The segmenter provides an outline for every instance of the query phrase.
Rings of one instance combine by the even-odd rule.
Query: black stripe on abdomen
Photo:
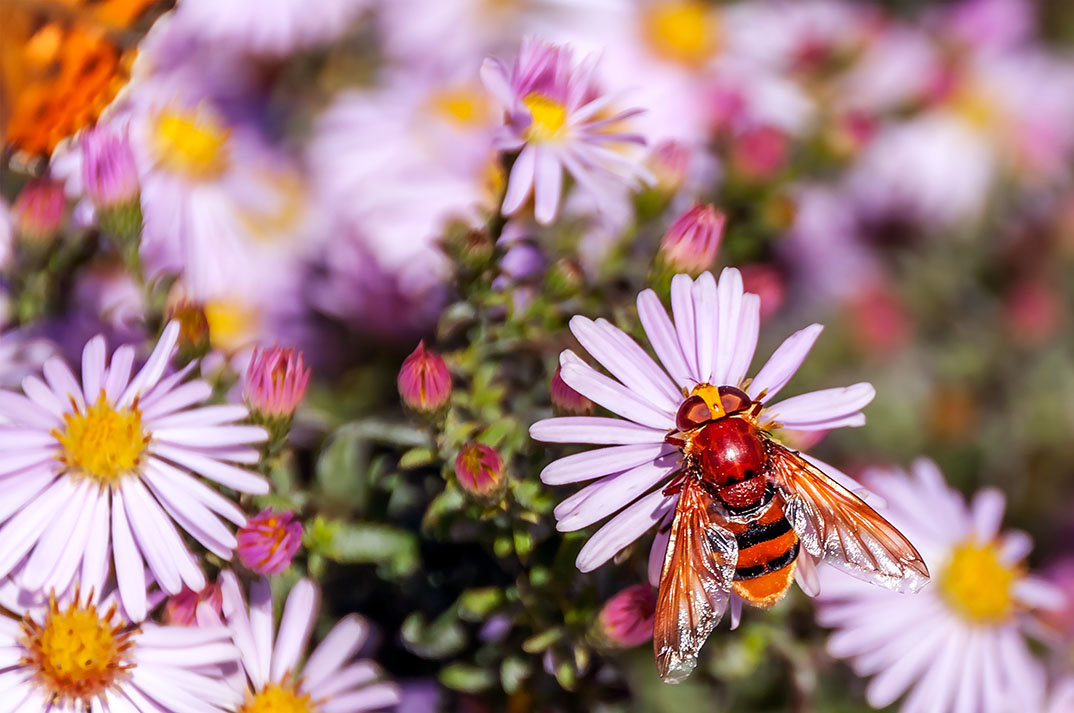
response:
[[[756,578],[768,573],[777,571],[789,565],[795,560],[799,552],[800,543],[796,540],[789,549],[779,556],[769,561],[764,564],[742,568],[737,568],[735,572],[734,580],[744,580]]]
[[[745,531],[736,535],[739,551],[744,550],[758,544],[772,540],[790,531],[791,525],[784,516],[777,520],[766,524],[750,523]]]

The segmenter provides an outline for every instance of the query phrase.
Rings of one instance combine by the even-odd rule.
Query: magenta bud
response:
[[[286,569],[290,564],[301,544],[303,528],[290,511],[276,512],[270,509],[266,509],[250,519],[237,533],[237,550],[240,560],[247,568],[256,573],[266,575],[278,574]]]
[[[711,204],[696,204],[673,222],[663,237],[659,251],[664,263],[675,271],[698,274],[709,268],[715,260],[722,237],[726,220],[725,214],[717,211]]]
[[[479,497],[487,497],[499,492],[505,481],[504,462],[494,448],[479,443],[469,443],[460,450],[455,461],[455,474],[460,487],[469,494]]]
[[[164,619],[168,625],[193,626],[197,624],[196,613],[199,606],[205,603],[219,616],[222,610],[222,591],[218,584],[209,584],[199,592],[184,587],[181,592],[168,598],[164,606]]]
[[[113,133],[106,129],[98,127],[87,131],[81,141],[83,160],[83,180],[85,193],[98,208],[109,209],[128,204],[136,199],[139,193],[138,174],[133,153],[126,135]]]
[[[63,187],[59,182],[46,178],[31,180],[25,185],[16,198],[12,210],[13,219],[16,233],[20,236],[33,242],[41,242],[50,240],[58,234],[63,223],[66,206],[66,199]]]
[[[594,403],[566,384],[561,375],[561,370],[558,366],[552,379],[550,389],[553,408],[557,415],[566,416],[591,416],[595,409]]]
[[[403,401],[407,406],[417,411],[426,413],[438,410],[447,403],[452,388],[450,372],[442,356],[425,348],[423,340],[417,347],[404,361],[400,369],[397,380],[398,388]]]
[[[656,592],[650,584],[644,583],[631,586],[619,592],[609,599],[599,613],[597,621],[599,634],[602,640],[618,648],[630,648],[641,644],[651,639],[653,635],[654,617],[657,601]]]
[[[771,126],[759,126],[747,130],[735,139],[731,157],[732,164],[739,173],[749,179],[756,181],[770,180],[785,166],[789,154],[790,143],[786,134],[779,129]]]
[[[306,392],[312,371],[305,367],[302,353],[293,348],[285,349],[275,346],[269,349],[255,350],[246,371],[244,389],[244,399],[254,414],[269,419],[288,420],[294,415]]]
[[[676,193],[684,184],[690,165],[690,152],[684,144],[675,140],[666,140],[655,146],[649,156],[648,166],[656,178],[656,188],[670,194]]]

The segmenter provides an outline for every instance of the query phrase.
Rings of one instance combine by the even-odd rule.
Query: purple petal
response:
[[[139,622],[145,618],[147,609],[145,572],[142,558],[135,543],[125,512],[124,503],[120,491],[116,490],[112,495],[112,536],[115,568],[118,587],[124,610],[132,621]]]
[[[271,680],[278,681],[286,674],[293,671],[308,642],[319,605],[319,593],[317,588],[309,579],[302,579],[296,583],[289,594],[281,620],[270,672]]]
[[[338,622],[310,656],[304,668],[306,686],[311,690],[317,691],[321,684],[342,668],[344,664],[356,654],[368,636],[369,626],[359,617],[353,614],[345,617]]]
[[[992,541],[997,535],[1001,525],[1006,503],[1004,495],[995,488],[984,488],[976,493],[971,504],[970,509],[975,535],[983,542]]]
[[[716,349],[716,361],[713,376],[713,384],[730,384],[728,377],[733,357],[738,347],[743,295],[743,285],[741,275],[737,269],[728,267],[721,274],[718,289],[718,311]]]
[[[701,382],[723,384],[720,374],[717,362],[717,318],[718,312],[716,283],[710,272],[704,272],[692,285],[692,295],[696,325],[697,377]]]
[[[179,322],[172,321],[165,328],[155,348],[140,371],[135,375],[118,401],[119,406],[128,406],[136,396],[146,393],[157,383],[171,359],[179,334]]]
[[[511,170],[507,188],[502,206],[502,210],[505,215],[512,215],[520,209],[528,197],[535,182],[536,150],[533,146],[528,145],[519,154]]]
[[[757,295],[748,293],[743,296],[738,333],[731,361],[726,374],[726,384],[739,386],[744,380],[752,362],[758,340],[759,326],[760,299]]]
[[[805,357],[809,352],[824,327],[819,324],[813,324],[791,335],[780,345],[757,374],[748,388],[748,395],[756,400],[763,392],[765,401],[769,400],[785,386],[797,371]]]
[[[510,86],[507,70],[499,60],[490,57],[485,59],[480,68],[480,77],[485,87],[506,110],[514,106],[515,98]]]
[[[674,517],[675,507],[671,507],[658,526],[649,554],[647,571],[649,583],[655,587],[659,586],[671,531],[671,524]]]
[[[679,458],[670,455],[659,462],[646,463],[624,472],[607,476],[572,495],[560,503],[554,511],[557,522],[557,531],[568,532],[582,529],[621,509],[658,484],[668,479],[677,469]]]
[[[116,401],[128,385],[134,358],[134,348],[129,345],[122,345],[116,349],[112,356],[103,386],[112,403]]]
[[[687,364],[690,378],[694,384],[700,382],[697,360],[697,352],[695,328],[694,305],[692,297],[692,282],[687,275],[682,274],[674,276],[671,285],[671,299],[675,328],[680,347]]]
[[[561,458],[548,464],[541,473],[540,477],[543,482],[550,485],[558,485],[588,480],[632,468],[676,451],[676,447],[663,443],[615,446],[586,451]]]
[[[61,357],[52,357],[43,364],[43,371],[45,378],[53,392],[58,396],[62,396],[61,401],[66,404],[70,401],[74,401],[80,408],[84,407],[83,390],[70,368]]]
[[[786,428],[808,430],[811,425],[845,419],[854,416],[875,397],[875,389],[870,383],[862,382],[847,387],[835,388],[811,392],[790,398],[769,407],[767,417],[782,423]]]
[[[536,422],[530,428],[530,434],[533,439],[546,442],[567,443],[618,444],[663,444],[667,430],[648,428],[622,419],[599,417],[555,417]]]
[[[603,320],[596,322],[580,316],[575,316],[570,321],[570,329],[583,347],[603,366],[626,386],[654,406],[673,416],[682,398],[675,386],[655,363],[630,337],[617,328]]]
[[[556,218],[562,189],[563,175],[563,169],[554,152],[546,147],[537,152],[534,178],[535,218],[540,225],[548,225]]]
[[[689,388],[694,385],[690,370],[684,357],[675,329],[655,292],[648,288],[638,295],[637,306],[639,317],[650,343],[661,362],[679,386]]]
[[[609,560],[617,553],[640,537],[662,518],[675,501],[677,496],[664,494],[658,490],[644,497],[625,509],[601,528],[588,540],[579,553],[576,563],[579,570],[583,572],[592,571]]]
[[[306,692],[312,692],[325,699],[330,699],[340,694],[364,687],[384,675],[375,664],[366,660],[362,660],[341,669],[330,671],[327,677],[318,677],[315,682],[311,680],[310,674],[305,676],[301,689]],[[305,667],[308,671],[311,667],[308,663]]]
[[[607,409],[637,423],[655,428],[669,430],[674,427],[674,416],[666,411],[659,410],[640,398],[633,392],[612,379],[601,374],[584,363],[569,351],[565,351],[561,357],[561,377],[566,384],[579,393]]]
[[[97,401],[103,386],[103,380],[105,376],[105,354],[106,350],[105,341],[103,335],[97,335],[85,345],[82,355],[82,379],[86,403],[93,403]]]
[[[358,713],[390,707],[399,703],[401,699],[400,690],[395,684],[387,683],[382,683],[365,687],[360,690],[332,698],[331,700],[319,706],[320,713]]]

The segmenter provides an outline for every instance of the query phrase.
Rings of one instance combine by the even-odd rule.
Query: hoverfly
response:
[[[683,451],[683,467],[665,490],[666,495],[680,492],[661,573],[654,628],[654,651],[659,675],[668,683],[680,682],[693,670],[699,650],[727,608],[732,592],[754,607],[769,608],[783,598],[793,580],[800,548],[818,559],[860,579],[902,592],[916,592],[929,581],[928,569],[914,546],[883,517],[800,455],[776,442],[759,423],[761,404],[736,387],[703,385],[696,386],[677,411],[676,428],[665,439]]]

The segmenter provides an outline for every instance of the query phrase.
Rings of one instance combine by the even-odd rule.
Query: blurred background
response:
[[[314,3],[181,0],[139,42],[132,80],[100,126],[130,144],[131,163],[111,185],[87,180],[85,142],[64,141],[45,172],[6,170],[0,185],[7,331],[0,339],[0,381],[12,385],[54,351],[77,357],[86,338],[104,330],[113,342],[143,340],[170,317],[183,320],[187,349],[226,394],[255,345],[298,346],[315,373],[288,447],[267,464],[276,492],[255,503],[297,511],[306,525],[305,547],[280,586],[308,571],[325,586],[325,617],[358,610],[375,622],[379,637],[370,652],[405,689],[402,712],[865,711],[867,681],[830,654],[809,598],[796,590],[772,612],[748,611],[737,631],[716,630],[691,680],[671,688],[655,677],[649,643],[631,646],[602,630],[598,613],[614,593],[645,580],[648,540],[590,575],[577,572],[573,561],[587,533],[557,533],[551,511],[565,491],[540,484],[540,468],[569,450],[531,442],[528,425],[566,407],[551,388],[560,349],[577,347],[566,327],[572,314],[606,318],[639,337],[634,296],[649,285],[665,295],[671,272],[737,267],[763,307],[757,366],[789,333],[816,321],[826,330],[788,390],[795,393],[868,380],[877,388],[865,428],[785,436],[852,475],[929,456],[961,494],[995,486],[1007,497],[1004,527],[1026,531],[1035,545],[1024,567],[1062,588],[1067,608],[1029,617],[1021,629],[1049,681],[1063,680],[1074,663],[1074,330],[1074,53],[1074,5],[1064,0],[966,0],[962,2],[521,0],[324,0]],[[496,149],[505,113],[482,83],[481,65],[490,55],[511,66],[526,35],[565,45],[596,63],[590,91],[610,96],[615,110],[642,108],[629,122],[646,143],[630,156],[652,176],[647,186],[596,192],[568,179],[554,221],[539,225],[528,205],[512,217],[500,211],[513,155]],[[451,370],[448,391],[434,409],[401,402],[396,377],[421,340]],[[682,258],[661,242],[672,222],[697,202],[710,203],[727,219],[712,249]],[[473,440],[496,449],[490,487],[460,481],[454,458]]]

